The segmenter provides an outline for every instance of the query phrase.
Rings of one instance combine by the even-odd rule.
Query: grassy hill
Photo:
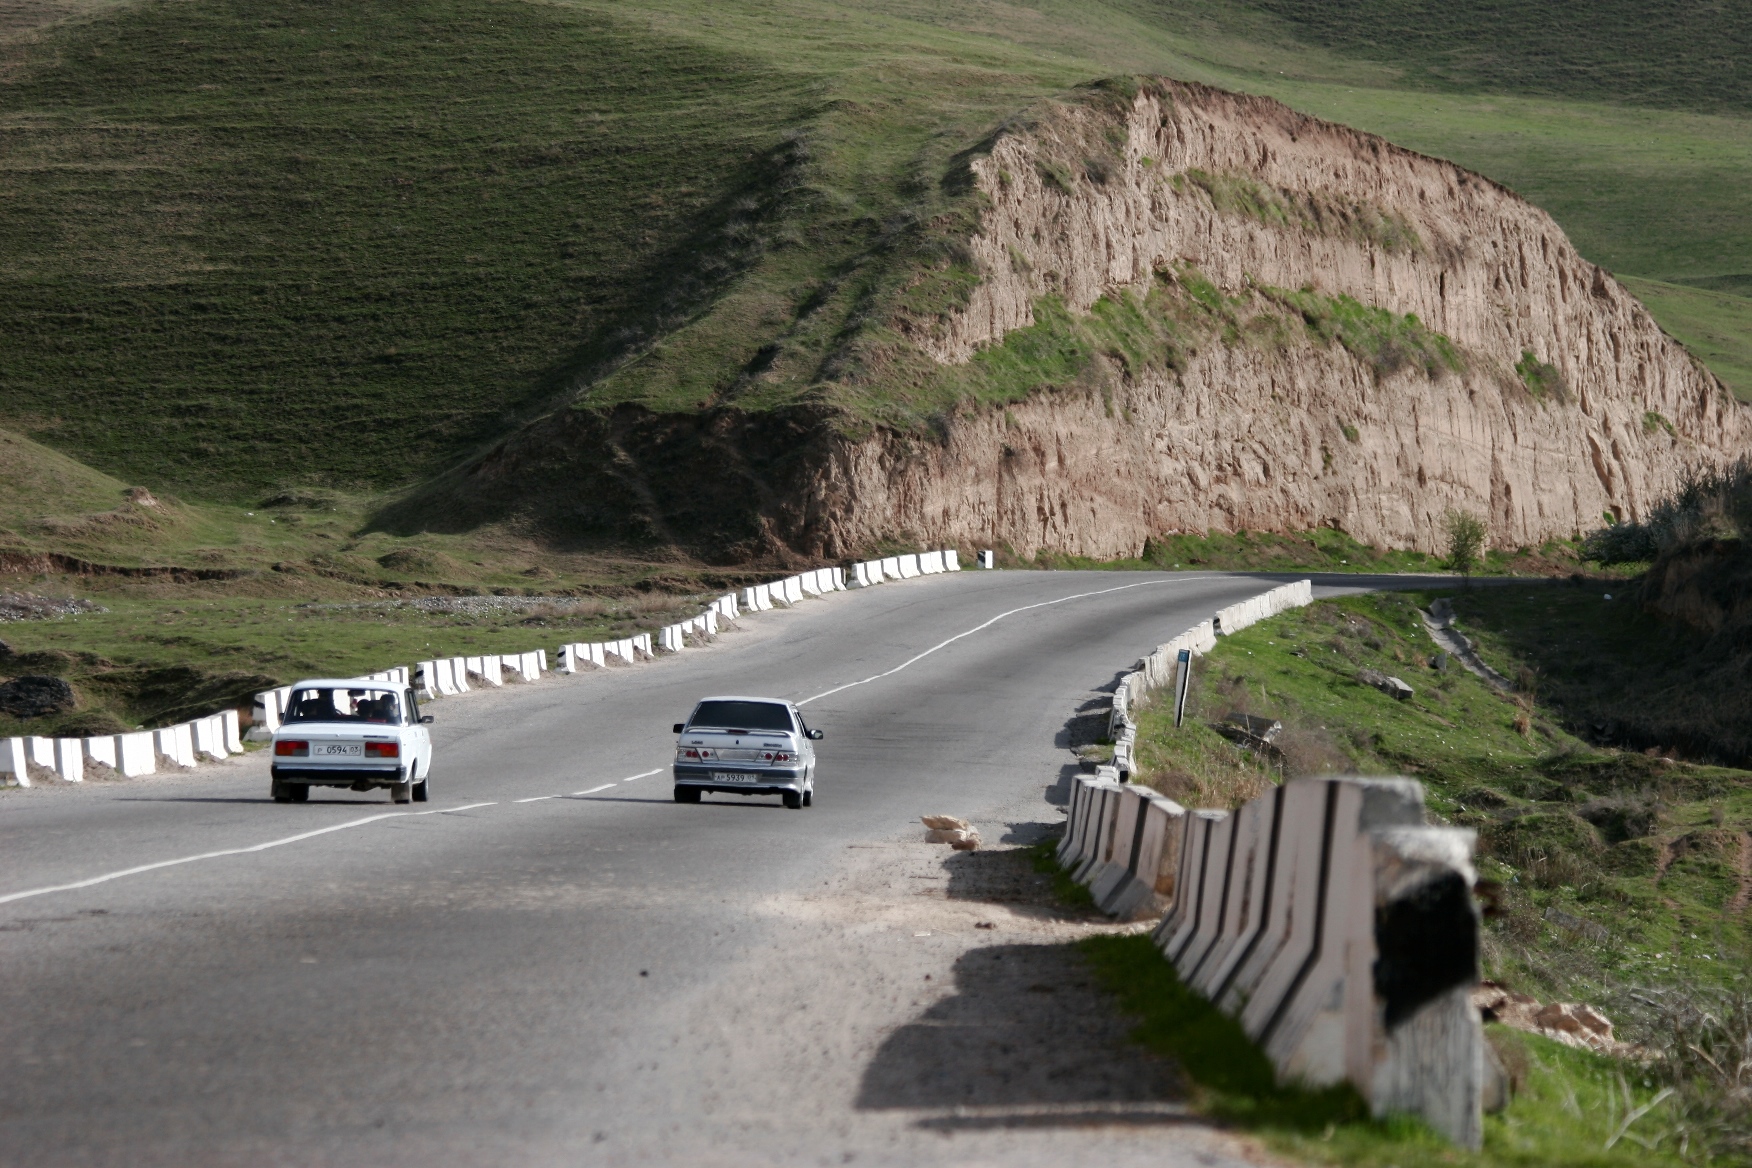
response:
[[[287,488],[323,488],[337,515],[366,516],[383,493],[421,482],[534,413],[571,399],[595,409],[626,401],[681,413],[731,401],[756,413],[812,400],[843,369],[842,343],[933,250],[932,225],[965,209],[943,182],[953,158],[1031,102],[1116,74],[1159,73],[1259,92],[1484,171],[1550,209],[1587,255],[1632,278],[1659,318],[1744,395],[1752,395],[1752,215],[1752,115],[1745,100],[1747,15],[1720,7],[1664,15],[1617,0],[1584,19],[1567,5],[1283,0],[990,0],[954,5],[918,0],[408,0],[390,8],[301,0],[267,9],[233,0],[44,3],[0,27],[0,294],[7,330],[0,356],[0,426],[115,477],[240,517]],[[942,401],[909,401],[904,393],[833,401],[869,421],[922,426]],[[248,540],[212,537],[187,546],[242,547]],[[29,12],[76,17],[27,28]],[[38,524],[34,544],[63,538]]]

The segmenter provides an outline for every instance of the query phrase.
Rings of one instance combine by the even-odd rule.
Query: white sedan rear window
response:
[[[394,691],[366,687],[328,688],[294,689],[288,704],[285,722],[332,722],[339,721],[384,724],[401,724],[400,702]]]

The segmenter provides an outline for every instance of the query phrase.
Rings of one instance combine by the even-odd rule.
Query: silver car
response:
[[[388,788],[395,803],[427,802],[433,745],[426,727],[434,719],[421,715],[412,689],[357,679],[316,680],[301,681],[291,689],[286,716],[273,738],[270,793],[277,802],[307,802],[311,786],[345,787],[357,791]]]
[[[823,738],[822,731],[809,729],[796,705],[780,699],[740,696],[707,697],[698,703],[687,722],[673,725],[679,738],[674,766],[674,800],[679,803],[698,803],[706,790],[744,795],[779,794],[788,809],[812,806],[816,758],[812,743]]]

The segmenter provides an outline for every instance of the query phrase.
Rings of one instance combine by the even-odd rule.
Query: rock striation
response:
[[[963,309],[911,334],[941,364],[962,363],[1033,323],[1042,297],[1057,297],[1074,310],[1192,269],[1232,296],[1263,288],[1302,289],[1413,317],[1458,347],[1462,369],[1389,368],[1336,344],[1207,343],[1180,366],[1123,369],[1101,385],[958,414],[937,446],[883,434],[839,445],[815,482],[806,542],[823,551],[898,537],[1110,556],[1137,553],[1150,535],[1213,529],[1300,530],[1331,524],[1375,545],[1439,550],[1444,514],[1457,508],[1487,517],[1493,546],[1529,545],[1598,527],[1603,513],[1635,519],[1691,465],[1722,465],[1747,450],[1748,412],[1608,272],[1580,257],[1551,217],[1499,185],[1450,163],[1398,148],[1374,136],[1305,116],[1274,101],[1173,82],[1151,82],[1125,103],[1065,104],[999,136],[970,169],[988,205],[969,247],[980,279]]]
[[[1598,528],[1604,515],[1637,520],[1691,468],[1726,465],[1748,449],[1749,414],[1609,273],[1579,256],[1550,217],[1503,187],[1454,165],[1296,112],[1275,101],[1157,79],[1101,88],[1035,109],[962,159],[950,182],[972,214],[945,216],[944,268],[912,272],[922,294],[866,317],[806,394],[780,409],[657,413],[631,403],[605,411],[566,409],[532,423],[408,501],[388,524],[461,526],[515,517],[568,538],[670,544],[714,560],[846,558],[891,541],[1056,551],[1098,557],[1136,555],[1154,535],[1336,527],[1377,546],[1440,551],[1450,509],[1485,517],[1493,547],[1532,545]],[[889,415],[857,404],[950,401],[925,431],[871,421]]]

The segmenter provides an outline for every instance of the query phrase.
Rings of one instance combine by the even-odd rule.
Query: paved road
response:
[[[1076,707],[1154,644],[1271,582],[1228,575],[966,572],[814,600],[676,658],[438,703],[432,805],[395,809],[381,793],[314,795],[309,805],[272,804],[260,755],[210,777],[5,793],[0,811],[0,1162],[9,1165],[965,1162],[970,1155],[1053,1163],[1085,1132],[1048,1126],[955,1136],[927,1122],[932,1103],[954,1104],[955,1083],[936,1101],[871,1086],[932,1068],[858,1066],[877,1056],[858,1044],[801,1058],[801,1011],[852,1011],[853,990],[823,984],[770,906],[844,875],[848,846],[914,838],[920,812],[951,811],[1022,833],[1059,818],[1046,801],[1068,770],[1061,729]],[[815,808],[786,812],[774,800],[711,796],[699,807],[670,802],[671,725],[699,695],[755,692],[805,700],[811,723],[825,730]],[[1139,1162],[1229,1162],[1191,1130],[1124,1133]],[[17,895],[138,868],[147,870],[43,895]]]

